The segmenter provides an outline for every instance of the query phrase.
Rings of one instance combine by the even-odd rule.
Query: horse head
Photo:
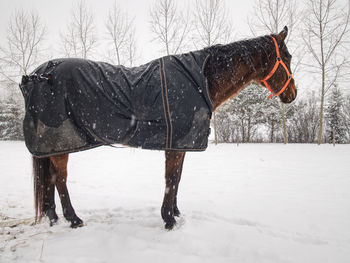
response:
[[[291,103],[296,97],[297,91],[293,77],[291,72],[290,65],[292,57],[288,51],[285,41],[288,33],[288,29],[286,26],[279,34],[270,36],[273,43],[273,47],[275,51],[268,57],[267,64],[266,71],[264,69],[264,78],[260,80],[265,87],[268,88],[271,93],[270,98],[274,96],[278,96],[283,103]]]

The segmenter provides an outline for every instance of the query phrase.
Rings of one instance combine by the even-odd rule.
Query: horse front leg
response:
[[[50,169],[56,176],[56,187],[58,191],[62,206],[64,216],[67,220],[71,222],[71,227],[74,228],[78,227],[83,226],[83,222],[76,214],[73,208],[71,203],[67,186],[67,172],[68,154],[59,155],[50,157],[50,165],[51,163]]]
[[[165,228],[171,230],[176,223],[174,216],[179,216],[180,212],[177,206],[177,196],[178,188],[181,177],[183,165],[185,154],[185,152],[171,151],[165,151],[166,162],[165,173],[165,177],[166,185],[164,197],[161,212],[162,217],[165,222]]]

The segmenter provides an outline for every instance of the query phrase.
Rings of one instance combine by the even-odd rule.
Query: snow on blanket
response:
[[[182,214],[174,231],[165,231],[160,215],[160,209],[164,187],[164,152],[133,149],[116,149],[104,147],[70,155],[68,182],[72,201],[77,213],[87,225],[78,229],[71,229],[64,219],[58,201],[59,223],[51,228],[46,220],[33,226],[33,201],[30,156],[22,142],[0,142],[0,262],[187,262],[297,262],[325,262],[350,263],[350,145],[275,145],[263,144],[251,144],[243,145],[225,144],[211,147],[204,153],[188,153],[185,160],[184,170],[179,192],[179,206]]]

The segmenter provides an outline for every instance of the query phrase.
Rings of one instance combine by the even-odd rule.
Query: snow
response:
[[[179,194],[179,207],[182,214],[174,231],[165,230],[159,213],[164,190],[164,152],[125,148],[119,149],[104,147],[70,155],[68,183],[72,202],[78,215],[83,219],[86,225],[78,229],[71,229],[64,218],[58,201],[57,205],[60,222],[51,228],[47,220],[37,225],[31,225],[34,215],[30,156],[22,142],[0,142],[0,262],[187,262],[318,262],[328,262],[345,263],[350,262],[350,164],[349,159],[350,145],[303,145],[249,144],[239,145],[233,144],[211,145],[207,151],[202,153],[187,153]]]

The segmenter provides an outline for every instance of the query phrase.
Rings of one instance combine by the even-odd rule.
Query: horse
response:
[[[198,51],[200,55],[205,55],[205,62],[202,67],[206,87],[211,106],[210,111],[214,111],[226,101],[236,96],[246,86],[254,82],[266,87],[271,93],[269,97],[279,97],[282,103],[290,103],[297,97],[297,92],[290,66],[292,56],[288,51],[285,41],[289,29],[285,27],[280,33],[263,36],[231,43],[226,45],[215,45]],[[58,219],[54,197],[56,187],[59,194],[64,216],[72,228],[83,227],[83,222],[77,215],[71,203],[67,186],[67,178],[68,174],[67,167],[70,151],[62,153],[55,152],[47,156],[32,156],[33,162],[35,217],[36,223],[45,216],[49,217],[50,225],[55,224]],[[163,202],[161,208],[161,215],[165,223],[165,229],[172,229],[176,223],[175,217],[181,216],[177,200],[178,189],[181,178],[183,165],[186,153],[186,147],[179,149],[172,149],[166,142],[168,147],[164,147],[165,155],[165,190]],[[28,80],[28,76],[23,76],[21,91],[27,98],[29,94],[24,85]],[[43,96],[39,91],[30,95],[39,99]],[[205,111],[200,117],[205,119],[207,124],[210,120]],[[47,82],[52,81],[50,75],[42,75]],[[162,70],[160,70],[161,82],[167,81],[169,86],[171,81],[162,78]],[[164,106],[164,116],[173,117],[169,113]],[[131,146],[135,146],[124,139],[121,143]],[[168,94],[162,89],[163,100]],[[136,121],[133,115],[130,121],[132,125]],[[68,139],[71,134],[64,134]],[[177,60],[174,56],[169,60]],[[100,146],[104,142],[92,146]],[[26,113],[32,109],[26,108]],[[90,133],[94,135],[92,127]],[[168,132],[169,122],[166,126]],[[96,104],[97,110],[100,105]],[[180,107],[186,108],[185,104]],[[207,139],[208,134],[204,133]],[[49,106],[45,106],[49,111]],[[201,94],[205,91],[200,90]]]

